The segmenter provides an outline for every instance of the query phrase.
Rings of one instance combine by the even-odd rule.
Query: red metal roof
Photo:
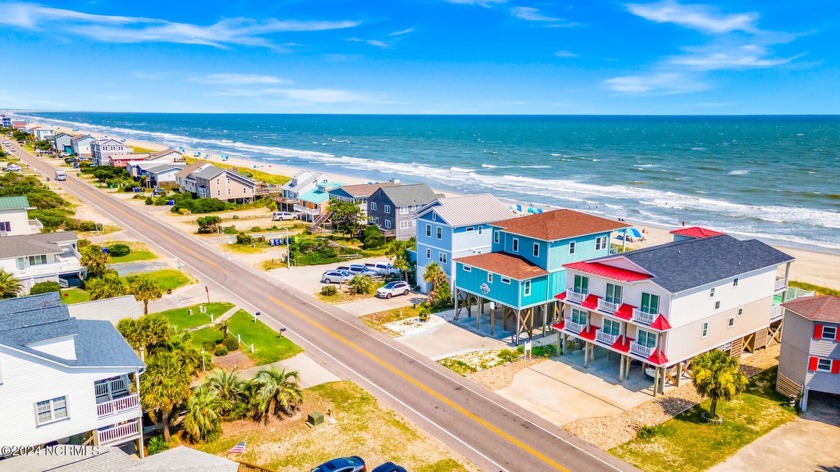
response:
[[[632,318],[633,309],[638,308],[625,303],[620,306],[613,314],[614,316],[627,320],[633,319]]]
[[[683,236],[697,239],[701,239],[711,237],[720,236],[726,233],[719,232],[705,228],[695,226],[693,227],[682,228],[675,230],[673,230],[669,233]]]
[[[589,309],[596,310],[598,305],[598,301],[601,297],[593,294],[589,294],[583,302],[581,302],[581,306]]]
[[[586,262],[582,261],[563,265],[567,268],[615,280],[630,282],[651,279],[650,275],[615,267],[600,263]]]
[[[560,319],[562,320],[552,326],[553,329],[559,330],[563,330],[565,327],[565,319]]]
[[[656,329],[660,331],[665,331],[671,329],[672,327],[668,321],[660,314],[654,321],[650,326],[651,328]]]
[[[669,362],[666,356],[657,348],[648,359],[648,361],[656,365],[664,365]]]
[[[630,348],[630,343],[635,340],[624,336],[619,336],[615,342],[611,347],[615,349],[625,353],[629,352]]]
[[[565,301],[567,296],[567,292],[563,292],[553,297],[556,299],[561,301]]]
[[[597,330],[601,328],[591,325],[586,329],[585,329],[578,334],[579,337],[590,340],[594,340],[596,335]]]

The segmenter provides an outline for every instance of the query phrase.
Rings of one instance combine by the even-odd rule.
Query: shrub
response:
[[[232,219],[237,220],[241,218],[237,215],[233,215],[232,218]]]
[[[421,322],[427,322],[430,317],[431,313],[431,309],[427,301],[421,304],[421,305],[418,318]]]
[[[148,443],[146,449],[148,455],[152,455],[170,449],[170,443],[166,442],[162,434],[158,434],[149,438]]]
[[[241,232],[236,235],[236,244],[245,245],[249,245],[253,243],[254,241],[253,237],[244,233]]]
[[[223,229],[223,233],[229,235],[238,234],[239,232],[236,228],[236,227],[232,225],[233,226],[224,227]]]
[[[215,350],[216,342],[212,341],[204,341],[201,346],[205,351],[210,352],[214,351]]]
[[[147,197],[145,200],[145,204],[148,205],[152,205],[154,204],[154,200],[150,197]]]
[[[58,282],[50,281],[40,282],[33,285],[30,291],[30,295],[42,294],[43,293],[56,292],[60,291],[61,287]]]
[[[199,225],[198,233],[203,234],[212,233],[216,233],[222,220],[219,216],[212,215],[212,216],[199,217],[197,220],[198,227]]]
[[[109,253],[112,257],[120,257],[129,255],[131,253],[131,249],[128,245],[120,243],[110,245],[107,249]]]
[[[251,232],[260,232],[261,230],[262,229],[258,226],[255,226],[250,229]]]
[[[498,358],[504,363],[510,363],[515,361],[519,358],[520,354],[516,351],[509,349],[502,349],[497,354]],[[517,349],[521,348],[525,349],[523,346],[519,346]]]
[[[362,236],[363,242],[363,247],[366,249],[374,249],[382,247],[385,245],[385,238],[382,234],[380,229],[374,225],[368,225],[365,229]]]
[[[321,288],[320,294],[324,296],[333,296],[337,294],[337,289],[335,286],[331,285],[326,285]]]
[[[217,356],[224,356],[228,354],[228,348],[223,344],[216,344],[214,354]]]
[[[644,440],[645,439],[649,439],[654,437],[660,433],[660,427],[656,425],[643,425],[637,433],[637,438]]]
[[[90,245],[90,241],[88,239],[82,238],[84,239],[79,239],[77,243],[77,249],[81,250],[82,249]]]
[[[238,338],[230,334],[223,339],[223,344],[228,351],[235,351],[239,349],[239,343]]]
[[[545,345],[533,346],[532,351],[533,356],[538,357],[554,357],[556,354],[556,346],[553,344],[547,344]]]

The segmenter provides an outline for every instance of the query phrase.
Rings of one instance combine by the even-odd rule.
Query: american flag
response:
[[[227,453],[228,455],[231,454],[243,454],[245,451],[247,440],[246,440],[237,444],[230,449]]]

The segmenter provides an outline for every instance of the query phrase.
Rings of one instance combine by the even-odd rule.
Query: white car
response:
[[[284,221],[291,220],[295,219],[295,215],[293,213],[289,212],[274,212],[272,215],[272,221]]]
[[[378,289],[377,288],[376,297],[389,299],[393,296],[404,295],[408,295],[411,291],[408,283],[404,281],[399,281],[395,282],[390,282]]]
[[[321,278],[321,282],[329,284],[332,283],[346,283],[350,281],[355,276],[351,273],[346,271],[331,270],[323,273]]]
[[[379,275],[383,276],[392,275],[399,275],[400,273],[399,269],[394,268],[391,264],[377,263],[366,263],[365,266],[370,269],[374,271]]]

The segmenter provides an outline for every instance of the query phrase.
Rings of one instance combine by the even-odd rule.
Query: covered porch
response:
[[[493,338],[502,339],[509,337],[514,345],[518,345],[523,334],[526,334],[531,341],[551,335],[553,331],[551,325],[556,316],[554,312],[555,304],[551,302],[520,308],[508,305],[483,295],[479,295],[463,289],[455,287],[455,314],[453,322]]]

